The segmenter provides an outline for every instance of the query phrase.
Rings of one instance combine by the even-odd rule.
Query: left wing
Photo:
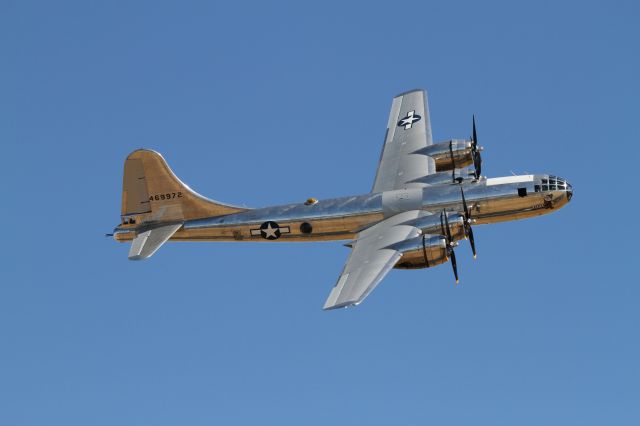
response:
[[[393,99],[383,148],[372,192],[377,192],[426,186],[424,183],[412,182],[419,178],[436,172],[435,162],[431,157],[413,153],[432,144],[432,137],[426,92],[422,90],[415,90],[398,95]]]
[[[402,256],[400,252],[387,248],[391,245],[420,235],[421,231],[415,227],[402,224],[421,215],[419,210],[404,212],[384,220],[371,227],[360,232],[352,247],[352,251],[342,272],[336,284],[332,290],[324,306],[325,310],[360,304],[384,277],[396,264]]]

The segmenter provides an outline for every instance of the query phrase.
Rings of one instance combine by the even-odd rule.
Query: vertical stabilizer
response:
[[[193,219],[231,214],[247,210],[248,209],[224,204],[201,196],[186,185],[174,174],[162,156],[154,151],[142,149],[131,153],[125,161],[121,212],[123,224],[133,224],[183,221]]]

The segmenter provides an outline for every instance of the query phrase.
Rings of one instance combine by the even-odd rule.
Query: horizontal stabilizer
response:
[[[174,224],[162,226],[148,230],[137,235],[133,241],[129,253],[128,258],[131,260],[143,260],[153,255],[183,224]]]

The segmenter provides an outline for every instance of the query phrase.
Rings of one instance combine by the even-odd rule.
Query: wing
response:
[[[324,306],[325,310],[360,304],[394,266],[402,256],[400,252],[386,247],[398,242],[418,236],[421,232],[418,228],[402,224],[419,216],[421,211],[413,210],[393,216],[359,233],[352,247],[352,251],[342,272],[336,284],[332,290]]]
[[[432,144],[432,136],[426,92],[422,90],[415,90],[398,95],[393,99],[383,148],[372,192],[377,192],[414,187],[422,187],[426,184],[411,181],[436,172],[434,159],[425,155],[413,154],[417,150]]]

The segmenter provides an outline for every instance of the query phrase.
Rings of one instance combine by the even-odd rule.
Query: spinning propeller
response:
[[[455,253],[453,249],[457,244],[453,241],[449,224],[446,210],[443,209],[441,216],[441,227],[447,243],[447,253],[450,259],[455,278],[457,284],[459,281]],[[469,240],[474,259],[477,257],[474,237],[471,225],[474,221],[471,217],[464,193],[461,180],[460,186],[464,217],[464,231],[465,235]],[[475,119],[475,114],[472,120],[472,133],[471,144],[473,163],[475,171],[474,174],[476,179],[479,179],[481,175],[482,160],[480,152],[483,149],[477,145],[477,133]],[[452,160],[453,154],[451,144],[450,147]],[[453,172],[455,175],[455,167]]]
[[[443,209],[440,216],[441,226],[442,232],[446,238],[447,248],[447,254],[450,259],[455,278],[457,284],[459,281],[457,267],[457,263],[455,253],[453,248],[458,245],[453,240],[446,210]],[[462,186],[460,186],[464,216],[464,231],[465,235],[469,240],[474,258],[474,260],[477,256],[474,237],[471,225],[473,221],[471,217]],[[426,258],[426,251],[425,253],[425,260]]]

